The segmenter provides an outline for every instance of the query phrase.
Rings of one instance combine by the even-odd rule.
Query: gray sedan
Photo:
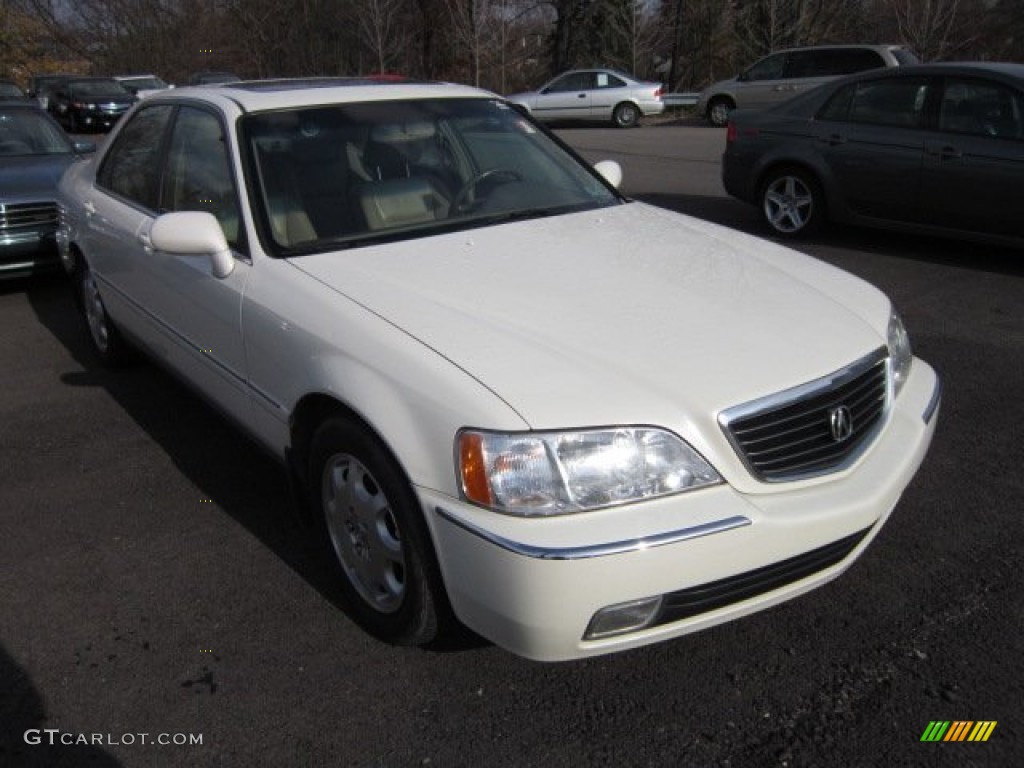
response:
[[[662,114],[666,106],[662,100],[662,83],[642,81],[618,71],[601,69],[567,71],[536,90],[512,95],[509,100],[524,107],[537,119],[550,122],[574,120],[587,121],[610,121],[616,126],[626,128],[636,126],[642,116]]]
[[[32,101],[0,102],[0,279],[26,276],[59,264],[55,236],[58,220],[56,197],[57,184],[64,171],[80,153],[96,150],[92,142],[72,143],[58,124]]]
[[[765,112],[738,110],[730,116],[722,168],[723,185],[731,195],[760,207],[765,220],[776,235],[787,236],[803,235],[828,220],[859,225],[932,233],[1018,246],[1024,245],[1024,221],[1019,214],[1019,201],[1024,198],[1024,64],[973,63],[922,65],[862,73],[838,80]]]

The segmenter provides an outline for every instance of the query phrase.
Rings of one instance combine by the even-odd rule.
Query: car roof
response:
[[[357,77],[353,78],[313,78],[243,81],[205,86],[192,86],[177,88],[168,94],[149,97],[156,100],[192,98],[210,101],[231,100],[244,112],[264,111],[340,103],[437,98],[499,98],[494,94],[477,88],[449,83],[405,81],[399,82]]]
[[[853,80],[866,77],[894,77],[920,75],[941,75],[958,74],[962,75],[977,74],[995,74],[1024,80],[1024,64],[1011,62],[939,62],[924,64],[907,65],[897,68],[891,68],[884,71],[879,69],[860,72],[846,77],[844,81]]]
[[[776,53],[784,53],[802,51],[835,50],[836,49],[859,49],[884,50],[907,49],[907,46],[899,44],[872,44],[844,43],[842,44],[830,44],[810,46],[799,46],[777,50],[765,55],[766,56],[772,55]]]

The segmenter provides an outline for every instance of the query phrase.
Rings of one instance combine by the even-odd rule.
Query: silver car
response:
[[[761,59],[736,77],[714,83],[700,93],[696,110],[715,126],[725,127],[730,111],[738,108],[751,109],[763,109],[786,100],[801,92],[807,91],[836,77],[876,68],[902,66],[919,63],[918,57],[908,49],[897,45],[833,45],[782,50]]]
[[[618,127],[627,128],[637,125],[641,117],[661,114],[666,107],[662,99],[663,88],[661,83],[642,81],[618,71],[603,69],[588,69],[565,72],[536,90],[512,95],[509,100],[526,108],[536,119],[550,122],[574,120],[589,121],[610,121]]]

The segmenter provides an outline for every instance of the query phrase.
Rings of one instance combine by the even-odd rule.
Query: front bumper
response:
[[[535,660],[558,661],[604,654],[672,638],[728,621],[795,597],[838,576],[863,552],[882,526],[922,462],[934,434],[940,386],[933,369],[916,359],[912,372],[876,442],[853,467],[818,482],[794,482],[789,490],[743,495],[726,485],[625,507],[535,521],[498,515],[435,492],[419,489],[452,605],[459,618],[473,630],[512,652]],[[594,614],[609,606],[662,595],[676,607],[694,594],[694,587],[711,587],[728,596],[701,609],[669,613],[645,629],[595,640],[583,640]],[[728,586],[766,575],[759,590],[728,590]],[[782,570],[792,575],[787,580],[773,577]]]
[[[0,279],[10,279],[29,276],[56,268],[59,263],[58,251],[54,231],[42,231],[20,232],[16,235],[5,233],[0,235]]]

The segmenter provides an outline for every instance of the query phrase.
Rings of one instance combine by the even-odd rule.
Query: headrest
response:
[[[392,144],[420,141],[433,137],[436,132],[434,124],[427,121],[417,121],[404,123],[375,125],[371,132],[371,140],[381,143]]]

